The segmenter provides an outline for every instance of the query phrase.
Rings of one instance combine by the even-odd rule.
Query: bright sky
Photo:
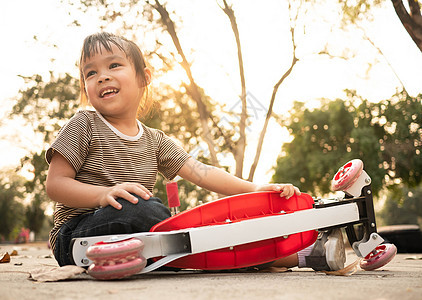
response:
[[[48,78],[50,69],[57,74],[67,72],[77,76],[76,64],[83,38],[89,34],[99,30],[96,17],[76,12],[82,27],[68,26],[77,15],[69,15],[69,8],[57,0],[17,0],[0,2],[0,30],[3,41],[0,51],[2,59],[0,109],[1,114],[12,106],[18,90],[24,86],[23,81],[18,75],[28,76],[38,73]],[[306,29],[306,38],[298,37],[297,55],[300,60],[290,76],[280,88],[277,96],[274,112],[284,114],[294,100],[306,101],[310,106],[316,105],[316,100],[323,97],[332,99],[344,96],[343,89],[355,89],[363,96],[373,101],[389,98],[399,86],[399,82],[383,57],[378,55],[379,63],[368,70],[368,63],[374,63],[376,50],[366,42],[362,42],[355,32],[345,33],[314,21]],[[170,2],[169,11],[174,10],[183,22],[179,34],[181,41],[189,60],[193,61],[193,73],[198,82],[214,100],[227,104],[228,109],[234,107],[239,100],[240,88],[236,47],[228,19],[214,0],[200,1],[183,0]],[[274,85],[289,66],[291,59],[291,42],[286,21],[288,17],[285,1],[266,1],[265,6],[257,6],[256,1],[233,1],[241,38],[249,102],[267,108]],[[422,93],[422,54],[413,43],[398,19],[390,3],[378,12],[374,22],[365,26],[366,33],[383,52],[411,95]],[[0,167],[9,166],[17,163],[19,157],[23,156],[28,148],[39,147],[22,127],[3,120],[0,124]],[[255,177],[257,182],[269,180],[282,144],[288,137],[273,121],[265,139],[263,154]],[[255,152],[257,138],[262,127],[265,111],[257,109],[251,119],[252,123],[248,130],[249,145],[247,159],[251,161]],[[332,59],[314,54],[322,50],[325,42],[335,45],[334,52],[340,54],[343,48],[350,46],[356,53],[355,59],[347,61],[338,58]],[[323,17],[329,20],[335,19],[337,15],[332,12]],[[168,37],[163,37],[163,42],[167,46]],[[169,80],[180,80],[170,76]],[[146,41],[144,47],[151,47]]]

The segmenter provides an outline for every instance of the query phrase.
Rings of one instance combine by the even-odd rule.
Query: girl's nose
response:
[[[103,83],[111,80],[111,78],[108,74],[104,74],[98,77],[98,83]]]

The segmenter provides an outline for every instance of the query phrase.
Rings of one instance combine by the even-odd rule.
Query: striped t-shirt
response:
[[[135,136],[127,136],[120,132],[109,123],[98,113],[94,111],[83,110],[76,113],[60,131],[57,138],[46,152],[46,159],[49,164],[54,153],[58,151],[72,166],[76,172],[75,179],[83,183],[104,186],[112,186],[125,182],[136,182],[145,186],[151,192],[156,182],[157,171],[169,179],[173,179],[190,156],[179,146],[160,130],[150,128],[138,121],[139,133]],[[50,242],[54,251],[58,232],[61,226],[72,218],[82,214],[94,211],[98,208],[75,208],[66,206],[57,202],[54,214],[54,226],[50,234]]]

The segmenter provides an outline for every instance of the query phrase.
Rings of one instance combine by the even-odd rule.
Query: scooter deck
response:
[[[313,208],[314,201],[310,195],[303,193],[299,196],[295,195],[288,199],[280,197],[280,192],[257,192],[227,197],[201,205],[176,215],[159,223],[152,228],[150,232],[159,232],[206,226],[214,226],[273,215],[288,214],[297,211]],[[171,262],[167,266],[179,268],[187,268],[207,270],[217,270],[243,268],[270,262],[297,252],[307,247],[315,242],[317,238],[317,230],[312,230],[279,237],[240,245],[186,256]]]

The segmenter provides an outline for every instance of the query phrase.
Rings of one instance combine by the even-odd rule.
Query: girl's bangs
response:
[[[102,54],[103,49],[109,52],[112,52],[112,45],[114,45],[118,48],[125,53],[126,52],[123,46],[123,41],[119,40],[116,36],[105,34],[99,34],[93,35],[88,37],[85,41],[83,45],[81,60],[85,61],[93,56],[97,54]]]

